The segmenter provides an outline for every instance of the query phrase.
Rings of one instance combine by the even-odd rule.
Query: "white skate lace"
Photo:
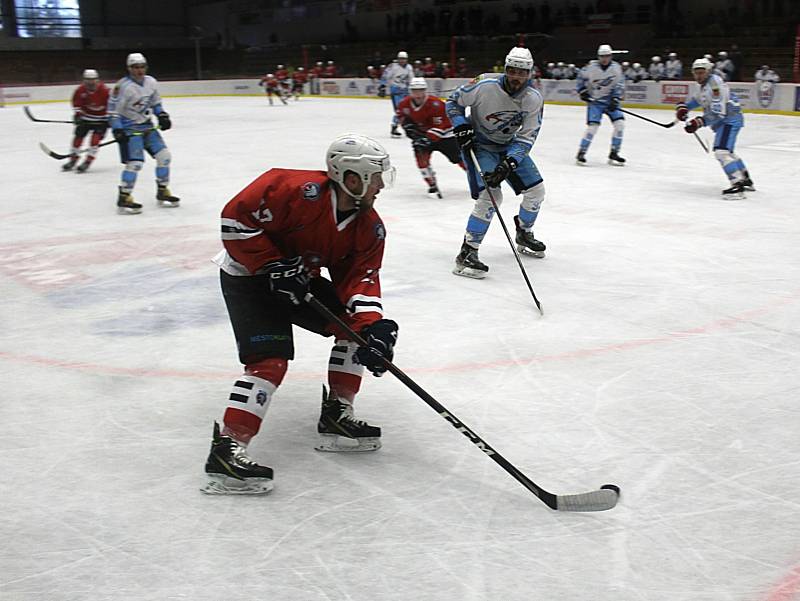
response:
[[[233,455],[239,463],[250,466],[254,466],[258,465],[256,462],[247,456],[244,448],[237,445],[236,449],[233,453]]]

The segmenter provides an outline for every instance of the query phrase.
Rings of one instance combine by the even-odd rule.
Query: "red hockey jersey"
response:
[[[348,323],[357,331],[383,317],[379,276],[384,249],[385,227],[375,209],[352,214],[337,224],[336,190],[324,171],[271,169],[260,176],[226,204],[221,215],[221,235],[225,250],[215,260],[227,274],[242,276],[264,273],[264,265],[281,257],[290,258],[300,255],[313,276],[318,276],[321,268],[327,268],[340,300],[348,309]]]
[[[87,121],[98,122],[104,122],[108,120],[107,107],[110,90],[103,82],[98,82],[96,88],[93,92],[88,90],[84,84],[81,84],[75,91],[72,98],[72,105],[75,112],[79,114],[80,118]]]
[[[295,71],[292,76],[293,81],[297,84],[301,85],[307,83],[308,74],[304,71]]]
[[[437,141],[442,138],[452,136],[452,125],[445,111],[445,103],[438,98],[428,95],[422,105],[416,107],[411,96],[406,97],[398,103],[396,113],[402,126],[410,123],[414,124],[419,131],[426,134],[432,141]]]

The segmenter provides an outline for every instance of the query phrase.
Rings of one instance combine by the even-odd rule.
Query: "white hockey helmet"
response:
[[[547,62],[547,67],[550,68],[551,68],[555,67],[555,63],[551,62],[549,62],[548,64]]]
[[[677,58],[677,53],[673,52],[671,52],[668,54],[668,58],[672,59]]]
[[[505,59],[505,68],[512,67],[531,71],[534,63],[532,55],[528,48],[515,47],[510,50]]]
[[[557,67],[564,67],[565,65],[565,63],[561,61],[560,61],[558,62],[557,63]]]
[[[634,64],[633,62],[632,68],[636,69],[641,68],[641,64],[637,62],[635,62]]]
[[[283,70],[285,68],[283,64],[278,64],[277,67],[278,70]]]
[[[613,53],[611,46],[607,44],[603,44],[598,47],[597,54],[598,57],[607,56],[611,56]]]
[[[711,71],[714,65],[711,61],[704,57],[705,58],[700,58],[695,60],[692,65],[692,71],[699,69],[703,69],[707,71]]]
[[[332,60],[328,60],[327,63],[329,65],[334,65],[334,61]]]
[[[378,173],[382,174],[383,183],[386,188],[390,187],[394,184],[395,170],[390,161],[389,156],[383,146],[373,139],[359,134],[349,133],[338,136],[330,145],[326,154],[326,161],[328,172],[328,177],[343,187],[346,172],[352,172],[359,176],[363,184],[361,195],[353,195],[350,190],[346,191],[357,199],[363,198],[373,174]]]
[[[761,66],[761,70],[768,70],[770,69],[769,65],[764,64],[764,65]]]
[[[704,58],[710,61],[714,58],[713,57],[711,54],[704,54]]]
[[[621,63],[621,66],[624,68],[626,68],[630,66],[630,63],[626,61],[625,61]]]
[[[573,63],[567,64],[568,68],[575,69],[576,67],[577,66]]]
[[[726,51],[719,51],[718,53],[718,57],[722,59],[727,58],[728,54]]]
[[[418,89],[427,90],[427,83],[424,77],[413,77],[409,85],[409,90],[416,90]]]
[[[97,71],[94,69],[85,69],[83,72],[82,78],[85,80],[99,79],[99,75]]]
[[[316,66],[323,66],[323,61],[317,61],[316,64]]]
[[[396,58],[399,59],[404,59],[408,60],[409,57],[407,52],[405,51],[399,51]]]
[[[139,53],[130,53],[127,57],[126,62],[126,66],[129,67],[136,65],[147,65],[147,61],[143,54]]]
[[[651,60],[653,63],[657,63],[661,61],[661,57],[657,55],[651,58]]]

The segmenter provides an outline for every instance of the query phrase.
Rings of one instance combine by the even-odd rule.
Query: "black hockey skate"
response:
[[[744,193],[746,188],[744,181],[740,181],[735,183],[729,188],[722,191],[722,195],[723,199],[728,200],[740,200],[746,198]]]
[[[92,162],[93,161],[91,161],[87,159],[77,167],[76,172],[79,173],[85,173],[89,168]]]
[[[247,456],[245,447],[232,438],[221,434],[219,426],[215,421],[210,452],[205,467],[205,471],[209,478],[208,483],[200,490],[207,494],[235,494],[250,495],[267,494],[273,487],[273,471],[270,467],[260,465]]]
[[[402,134],[399,132],[398,127],[397,125],[392,125],[391,128],[390,132],[390,136],[393,138],[401,138]]]
[[[120,189],[118,196],[117,205],[119,214],[139,214],[142,210],[142,205],[134,201],[131,194]]]
[[[586,163],[586,157],[585,159],[586,152],[582,150],[579,150],[576,156],[576,164],[581,165],[585,165]]]
[[[746,191],[756,191],[754,184],[747,170],[744,170],[744,175],[745,179],[741,182],[743,186]]]
[[[172,195],[169,189],[166,185],[159,185],[157,187],[157,194],[156,196],[159,206],[168,208],[179,206],[180,198]]]
[[[373,451],[381,448],[381,429],[354,417],[351,405],[342,402],[331,389],[330,394],[323,384],[323,392],[321,412],[317,428],[321,440],[314,448],[319,451],[334,452],[354,452]]]
[[[625,159],[619,155],[617,150],[612,149],[608,156],[608,164],[618,166],[624,166],[626,159]]]
[[[74,155],[72,156],[71,156],[67,163],[63,164],[62,166],[62,170],[65,171],[69,171],[73,169],[77,163],[78,161],[78,157]]]
[[[518,252],[538,258],[543,258],[545,255],[546,246],[543,242],[536,240],[532,230],[526,231],[520,227],[519,217],[515,215],[514,220],[516,231],[516,235],[515,240],[517,244],[517,248]]]
[[[432,195],[436,195],[437,198],[442,199],[443,197],[441,193],[436,184],[434,184],[430,186],[429,185],[428,194]]]
[[[455,260],[456,265],[453,271],[454,274],[477,279],[483,279],[489,271],[489,267],[480,261],[478,254],[478,250],[470,246],[464,240],[460,251]]]

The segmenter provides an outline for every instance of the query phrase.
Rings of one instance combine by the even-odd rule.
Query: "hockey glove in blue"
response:
[[[474,146],[474,129],[470,124],[466,123],[455,127],[453,131],[456,140],[462,152],[467,156]]]
[[[396,343],[398,334],[398,325],[394,320],[381,319],[362,329],[361,334],[369,346],[362,346],[357,349],[355,355],[355,360],[366,367],[372,374],[378,377],[382,376],[387,369],[382,360],[391,361],[393,357],[393,348]]]
[[[518,164],[514,158],[510,157],[505,157],[495,168],[491,173],[483,174],[484,181],[487,187],[496,188],[515,170]]]
[[[265,265],[269,281],[269,289],[271,293],[278,295],[294,305],[300,305],[309,289],[310,278],[303,263],[302,257],[296,257],[277,260]]]
[[[695,133],[699,129],[704,126],[704,121],[702,117],[698,116],[688,121],[684,128],[686,132],[690,134]]]
[[[168,113],[163,111],[157,115],[157,118],[159,123],[159,127],[163,132],[171,128],[171,121]]]

